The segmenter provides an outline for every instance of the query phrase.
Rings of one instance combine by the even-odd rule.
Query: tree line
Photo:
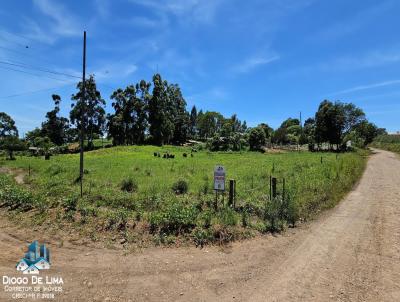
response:
[[[27,132],[23,141],[19,141],[15,122],[5,113],[0,113],[0,143],[2,149],[13,150],[23,149],[26,144],[48,150],[52,146],[61,146],[78,141],[79,134],[82,128],[85,135],[86,148],[92,149],[94,139],[106,136],[111,139],[113,145],[153,144],[157,145],[170,144],[181,145],[191,140],[206,142],[208,148],[213,151],[240,150],[247,148],[251,150],[262,150],[268,144],[282,145],[293,144],[303,145],[308,144],[310,150],[321,149],[327,146],[331,149],[344,150],[346,142],[351,141],[359,146],[366,146],[376,136],[386,132],[368,121],[363,110],[351,103],[333,102],[326,100],[321,102],[314,117],[306,119],[303,125],[297,118],[288,118],[275,130],[266,123],[261,123],[256,127],[248,128],[245,121],[240,121],[236,114],[226,118],[219,112],[198,110],[194,105],[189,112],[179,85],[163,80],[160,74],[154,74],[151,82],[143,81],[115,90],[110,96],[113,112],[106,114],[106,102],[98,89],[93,74],[86,80],[84,101],[82,101],[83,88],[82,81],[77,84],[77,92],[71,96],[72,103],[69,118],[60,116],[60,95],[53,94],[54,109],[46,113],[45,119],[41,126],[31,131]]]

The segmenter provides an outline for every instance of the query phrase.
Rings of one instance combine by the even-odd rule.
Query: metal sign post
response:
[[[219,165],[216,165],[214,171],[214,189],[216,193],[215,207],[217,210],[218,206],[218,196],[220,192],[224,192],[225,190],[225,175],[226,177],[225,169],[223,166]]]

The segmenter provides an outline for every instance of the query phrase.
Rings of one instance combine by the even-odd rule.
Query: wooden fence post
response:
[[[270,196],[270,200],[272,200],[272,175],[270,175],[269,184],[269,190]]]
[[[283,178],[282,189],[283,189],[282,194],[282,199],[284,202],[285,198],[285,178]]]
[[[229,182],[229,206],[231,206],[234,210],[235,208],[235,203],[236,187],[236,183],[234,179],[231,179]]]
[[[276,189],[277,183],[277,178],[273,177],[272,180],[272,196],[274,199],[277,195],[277,187]]]

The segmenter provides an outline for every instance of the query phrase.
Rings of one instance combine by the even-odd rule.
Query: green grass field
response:
[[[78,198],[80,187],[77,181],[79,165],[79,154],[53,156],[49,161],[34,157],[18,157],[16,161],[0,160],[0,165],[27,170],[31,166],[31,177],[27,176],[23,190],[31,192],[32,208],[41,210],[31,210],[33,219],[41,223],[55,217],[60,226],[67,223],[80,227],[85,226],[91,232],[107,231],[116,232],[134,242],[146,237],[157,243],[172,243],[178,238],[192,240],[197,244],[219,241],[228,241],[268,231],[280,230],[290,223],[310,218],[320,210],[334,206],[359,178],[364,168],[366,155],[354,152],[344,154],[297,152],[277,154],[263,154],[254,152],[232,153],[214,153],[206,151],[195,152],[190,156],[190,148],[178,147],[132,146],[103,149],[85,153],[84,198]],[[227,180],[236,179],[236,209],[227,206],[228,195],[221,197],[216,208],[213,187],[213,169],[216,164],[223,165],[227,172]],[[269,183],[271,175],[278,179],[278,196],[270,201]],[[184,180],[188,186],[187,194],[177,194],[173,189],[175,183]],[[160,152],[161,156],[166,152],[174,154],[174,159],[155,158],[153,152]],[[123,181],[130,184],[131,192],[121,190]],[[2,176],[4,185],[15,187],[9,179]],[[283,197],[283,179],[285,179],[285,193]],[[9,201],[8,208],[15,201]],[[189,157],[183,157],[183,153],[187,153]]]
[[[400,135],[382,135],[375,138],[375,139],[371,145],[371,147],[375,147],[376,148],[390,151],[398,153],[400,153]]]

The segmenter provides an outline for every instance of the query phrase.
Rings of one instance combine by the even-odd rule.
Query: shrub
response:
[[[151,231],[153,232],[157,231],[168,234],[175,233],[179,234],[187,232],[191,230],[194,226],[198,214],[198,210],[194,206],[188,205],[184,205],[179,201],[173,201],[165,206],[162,210],[155,212],[150,213],[148,218],[150,225]]]
[[[65,198],[62,201],[62,205],[65,215],[66,218],[70,220],[72,220],[75,212],[77,210],[78,198],[77,196],[73,196]]]
[[[106,229],[111,230],[117,229],[117,230],[121,231],[126,229],[128,223],[128,219],[129,215],[127,210],[125,209],[120,209],[118,210],[109,212],[107,215],[107,224]]]
[[[172,190],[177,194],[183,194],[187,193],[188,189],[188,182],[182,179],[180,180],[179,180],[172,185]]]
[[[131,178],[126,178],[128,179],[124,179],[121,183],[120,188],[122,191],[131,192],[136,192],[138,190],[138,186],[136,182],[136,181]]]
[[[240,219],[240,215],[230,207],[226,207],[221,210],[221,211],[217,213],[216,218],[216,222],[224,226],[236,226],[238,223]]]
[[[82,205],[78,207],[78,210],[81,215],[82,224],[83,223],[85,223],[89,217],[95,217],[98,215],[98,211],[97,210],[94,206],[90,205]]]
[[[282,196],[278,196],[269,201],[266,205],[265,218],[270,224],[270,231],[274,232],[276,231],[280,231],[283,229],[284,225],[283,220],[285,217],[284,213],[286,210],[284,206],[284,203],[281,197]]]
[[[42,205],[42,201],[31,193],[20,188],[7,176],[3,175],[0,175],[0,207],[6,207],[10,210],[16,210],[27,211],[32,209],[38,205]]]
[[[251,128],[249,135],[249,142],[250,150],[254,151],[258,151],[262,150],[262,147],[265,146],[266,140],[265,132],[262,127]]]
[[[196,246],[197,248],[198,246],[202,247],[205,245],[210,243],[213,242],[214,238],[213,234],[213,230],[209,229],[204,229],[200,227],[196,227],[192,232],[192,234],[191,235]]]

